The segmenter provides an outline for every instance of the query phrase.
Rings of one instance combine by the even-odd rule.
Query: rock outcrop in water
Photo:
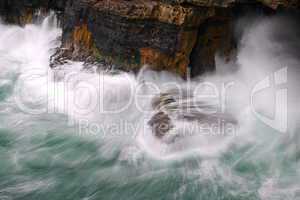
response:
[[[146,64],[157,70],[167,70],[185,76],[189,66],[193,76],[209,71],[213,71],[215,66],[215,54],[219,53],[229,59],[234,45],[232,26],[235,19],[246,11],[252,11],[258,13],[274,13],[276,9],[285,8],[299,8],[299,0],[259,0],[255,1],[227,0],[222,1],[212,0],[66,0],[0,0],[0,12],[5,21],[22,24],[30,23],[35,16],[37,9],[45,13],[50,9],[62,12],[62,24],[63,30],[62,47],[52,58],[52,66],[62,64],[64,59],[68,59],[113,66],[125,70],[131,70],[136,71]]]
[[[185,134],[183,130],[180,130],[180,134],[176,133],[176,129],[178,125],[178,122],[183,123],[195,123],[198,125],[192,128],[191,124],[189,128],[193,129],[194,133],[201,134],[206,130],[216,126],[217,123],[221,122],[221,123],[234,126],[237,125],[237,121],[230,113],[226,112],[222,112],[218,105],[212,101],[208,101],[200,98],[197,99],[189,90],[182,88],[174,88],[163,92],[155,97],[152,101],[152,106],[154,113],[148,124],[151,127],[153,135],[161,139],[171,136],[171,141],[169,139],[168,142],[171,142],[176,138],[182,137]],[[174,133],[170,134],[171,130]]]

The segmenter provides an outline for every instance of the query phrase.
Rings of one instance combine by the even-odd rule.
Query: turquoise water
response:
[[[79,133],[80,120],[83,118],[94,124],[104,124],[111,128],[113,124],[119,124],[125,121],[137,125],[147,116],[130,106],[118,114],[100,114],[94,111],[84,115],[80,112],[74,112],[77,108],[72,104],[67,106],[67,113],[60,102],[52,106],[53,99],[62,100],[65,96],[61,85],[65,79],[54,80],[53,77],[59,76],[48,68],[50,55],[59,44],[55,39],[61,34],[61,30],[57,28],[51,15],[41,24],[22,27],[0,25],[0,183],[0,200],[50,199],[56,200],[129,199],[149,200],[156,199],[169,200],[173,199],[230,200],[275,200],[280,199],[289,200],[300,199],[300,165],[299,136],[297,136],[297,124],[291,123],[294,128],[283,134],[252,118],[248,117],[247,113],[242,117],[236,135],[229,139],[217,138],[196,148],[191,148],[189,143],[184,144],[180,151],[166,151],[167,153],[157,153],[161,148],[161,144],[153,143],[147,145],[147,137],[142,134],[138,134],[122,129],[116,132],[120,134],[109,135],[98,130],[97,134],[91,134],[91,130],[84,129]],[[120,106],[128,96],[126,91],[131,82],[135,88],[138,84],[135,75],[103,75],[78,72],[77,68],[83,65],[79,63],[70,63],[62,72],[66,74],[76,71],[76,83],[86,79],[92,86],[100,75],[108,87],[99,95],[109,99],[103,105],[111,108]],[[144,78],[153,79],[160,84],[165,81],[174,81],[183,84],[181,80],[169,74],[159,74],[152,72]],[[77,104],[81,105],[89,98],[81,90]],[[36,114],[29,111],[45,108],[49,110]],[[48,92],[51,87],[56,87],[55,92]],[[32,78],[38,69],[39,77]],[[72,90],[69,97],[76,96]],[[114,101],[119,95],[121,100]],[[245,113],[239,108],[240,115]],[[150,102],[144,101],[144,107]],[[211,149],[215,149],[215,153],[210,153]]]

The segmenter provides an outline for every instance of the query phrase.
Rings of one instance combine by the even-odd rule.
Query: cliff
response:
[[[52,58],[52,66],[61,64],[65,58],[90,63],[99,63],[117,68],[136,71],[146,63],[156,70],[168,70],[184,76],[187,72],[189,66],[193,76],[209,71],[213,71],[215,64],[215,56],[217,52],[229,58],[232,49],[234,49],[233,30],[232,25],[235,19],[242,15],[245,10],[266,14],[274,13],[280,8],[299,8],[299,0],[262,0],[258,1],[226,0],[222,1],[212,0],[65,0],[0,0],[0,12],[5,21],[23,24],[31,21],[37,8],[42,8],[46,11],[50,9],[62,12],[62,26],[63,30],[62,47]]]
[[[38,13],[42,13],[47,14],[50,9],[62,13],[64,10],[66,1],[64,0],[0,0],[0,15],[3,21],[10,23],[14,23],[23,25],[29,23],[33,21],[38,17]]]

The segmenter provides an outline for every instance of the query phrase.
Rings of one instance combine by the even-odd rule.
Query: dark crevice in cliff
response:
[[[204,23],[199,26],[199,29],[196,43],[190,55],[190,62],[189,66],[191,71],[191,76],[194,77],[202,74],[211,72],[215,71],[215,55],[218,51],[221,55],[225,56],[229,56],[231,50],[233,49],[231,37],[232,36],[231,32],[232,28],[229,20],[223,20],[212,18],[211,19],[207,19]]]

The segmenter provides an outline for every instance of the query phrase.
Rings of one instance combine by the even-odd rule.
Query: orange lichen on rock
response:
[[[78,26],[77,25],[74,29],[73,34],[73,40],[74,44],[79,45],[87,49],[91,49],[92,45],[93,45],[92,34],[88,29],[88,28],[87,24],[83,24]]]
[[[157,50],[150,48],[141,48],[140,50],[141,60],[141,64],[146,65],[150,65],[152,69],[157,70],[165,70],[180,74],[183,76],[186,74],[187,67],[188,63],[188,61],[185,56],[180,55],[170,56],[163,53]]]

